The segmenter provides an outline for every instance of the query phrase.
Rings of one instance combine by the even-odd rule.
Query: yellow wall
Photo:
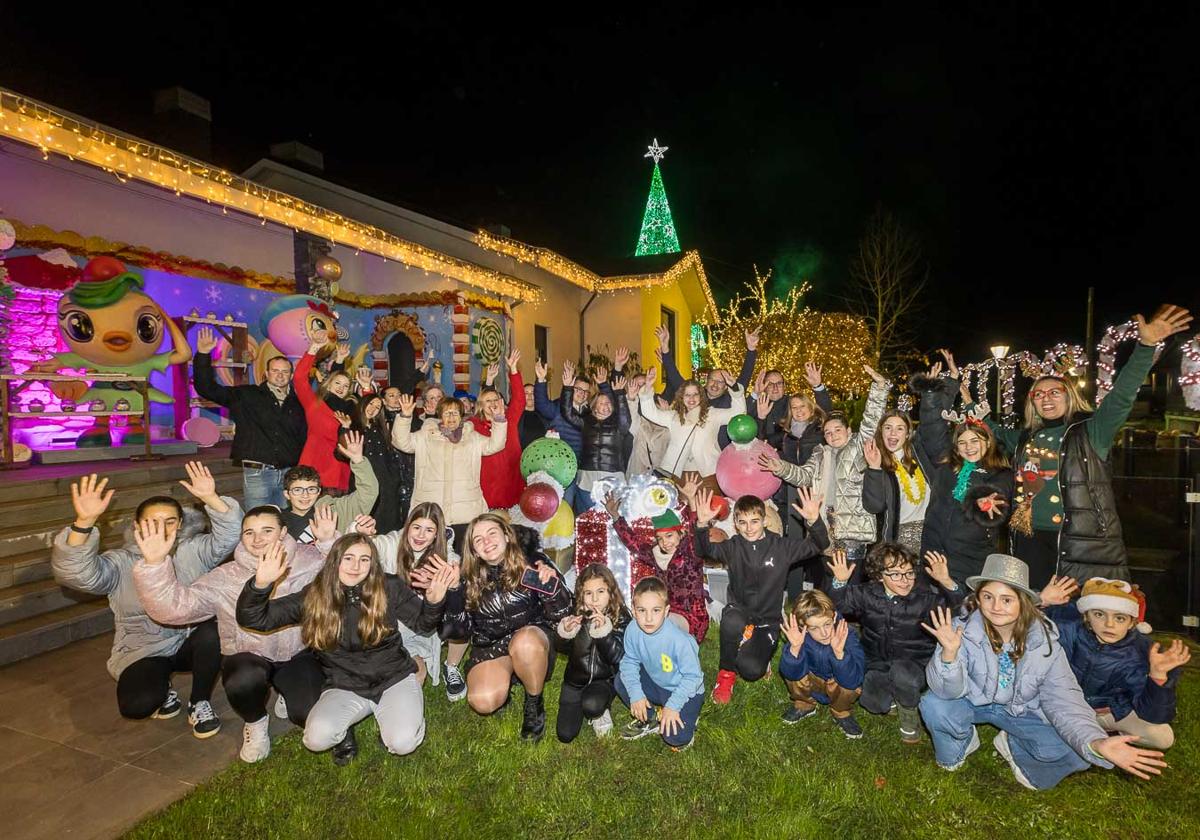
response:
[[[674,310],[676,333],[673,337],[673,345],[676,349],[675,358],[678,369],[685,379],[691,376],[690,332],[693,321],[693,314],[678,284],[667,286],[656,286],[645,289],[641,292],[642,310],[642,359],[652,360],[657,341],[652,331],[661,324],[662,307]],[[664,384],[664,379],[659,371],[659,385]]]
[[[578,359],[580,312],[590,293],[562,280],[542,285],[544,299],[537,303],[524,303],[514,309],[513,314],[516,346],[523,352],[519,367],[525,382],[533,382],[536,357],[534,338],[534,325],[541,325],[548,328],[549,354],[548,364],[559,370],[564,359]],[[550,382],[557,382],[557,376],[550,376]]]

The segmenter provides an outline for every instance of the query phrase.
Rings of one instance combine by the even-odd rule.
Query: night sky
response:
[[[809,302],[822,308],[841,308],[850,256],[872,210],[882,204],[922,240],[929,278],[922,348],[949,342],[964,359],[978,359],[996,339],[1038,352],[1058,340],[1083,341],[1086,288],[1097,287],[1097,329],[1167,299],[1199,309],[1194,255],[1200,126],[1195,11],[1139,11],[1108,3],[1081,11],[1018,9],[994,2],[979,10],[849,9],[700,12],[690,6],[649,4],[578,19],[563,5],[547,16],[522,15],[496,3],[485,16],[448,9],[338,15],[334,5],[301,14],[297,3],[268,15],[211,2],[194,11],[108,6],[103,14],[9,11],[0,85],[153,140],[152,91],[179,84],[212,101],[214,162],[239,171],[264,155],[269,143],[298,139],[324,152],[327,178],[469,228],[501,223],[521,240],[550,247],[586,265],[633,253],[652,168],[642,156],[653,138],[670,147],[662,171],[683,248],[699,248],[719,299],[752,277],[751,264],[774,269],[780,286],[806,278],[815,286]]]

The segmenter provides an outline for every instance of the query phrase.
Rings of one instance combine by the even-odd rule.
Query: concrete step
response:
[[[62,647],[72,642],[96,636],[113,630],[113,615],[105,600],[75,604],[8,624],[0,627],[0,665],[8,664]]]
[[[59,468],[54,470],[50,477],[44,477],[40,468],[34,468],[28,471],[13,471],[0,473],[0,505],[13,501],[19,501],[63,495],[69,498],[70,486],[87,467],[80,465],[77,469]],[[160,482],[186,478],[185,461],[174,460],[159,462],[120,462],[120,466],[98,463],[90,466],[92,471],[109,478],[109,488],[130,488]],[[241,473],[241,468],[233,465],[228,458],[204,458],[197,456],[209,469],[215,476],[221,473]]]
[[[8,587],[48,579],[53,576],[50,560],[50,551],[45,545],[33,550],[6,557],[0,557],[0,595]],[[124,541],[124,525],[120,527],[108,528],[101,530],[101,550],[119,547]]]
[[[50,579],[13,586],[0,590],[0,626],[81,603],[102,600],[104,596],[97,596],[79,592],[59,586],[54,580]]]

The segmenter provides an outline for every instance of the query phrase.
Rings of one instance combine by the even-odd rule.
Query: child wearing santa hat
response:
[[[1190,651],[1178,638],[1165,647],[1149,640],[1150,627],[1145,621],[1146,600],[1140,588],[1125,581],[1094,577],[1084,584],[1081,595],[1074,605],[1065,604],[1045,610],[1059,628],[1060,640],[1087,702],[1096,712],[1098,723],[1105,731],[1137,736],[1139,745],[1164,751],[1174,743],[1174,734],[1169,723],[1175,716],[1176,688],[1182,666],[1190,660]]]

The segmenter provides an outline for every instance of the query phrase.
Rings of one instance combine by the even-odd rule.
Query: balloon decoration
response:
[[[755,439],[758,433],[758,422],[748,414],[743,413],[733,417],[728,424],[727,430],[730,440],[736,443],[745,444]]]
[[[543,437],[536,440],[525,449],[521,457],[520,466],[522,476],[528,480],[531,474],[540,471],[546,472],[565,488],[576,478],[577,462],[574,452],[569,445],[560,439]]]
[[[326,255],[317,259],[314,267],[317,275],[321,278],[332,283],[341,279],[343,270],[339,261],[332,257]]]
[[[732,507],[732,503],[730,499],[724,496],[717,495],[713,497],[712,501],[715,511],[715,518],[718,520],[723,520],[727,518]]]
[[[519,502],[520,511],[530,520],[539,523],[544,523],[550,521],[557,511],[560,501],[560,496],[550,484],[542,482],[528,484],[521,494]]]
[[[558,504],[556,512],[546,524],[543,536],[544,540],[572,540],[574,534],[575,522],[574,514],[570,506],[565,501]]]
[[[778,458],[776,449],[760,439],[754,439],[748,444],[731,444],[722,451],[717,461],[716,474],[717,481],[722,491],[727,495],[735,499],[745,495],[751,495],[764,500],[771,498],[781,485],[781,479],[760,467],[758,461],[759,457],[764,454]]]
[[[505,341],[502,328],[495,319],[481,317],[476,320],[473,326],[471,335],[474,355],[481,364],[488,365],[499,362],[504,354],[505,346]]]

